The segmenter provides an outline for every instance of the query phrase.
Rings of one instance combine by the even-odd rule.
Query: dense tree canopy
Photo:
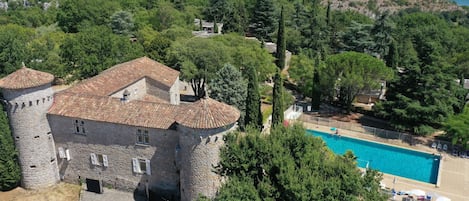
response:
[[[385,65],[384,62],[367,54],[354,52],[346,52],[339,54],[330,56],[326,61],[326,67],[323,72],[322,79],[323,77],[323,83],[328,86],[328,91],[337,91],[337,94],[332,94],[333,96],[337,96],[340,102],[348,112],[351,110],[351,106],[357,94],[363,91],[374,89],[379,89],[381,81],[388,80],[392,77],[392,70]]]
[[[219,173],[229,177],[215,200],[327,200],[368,200],[373,201],[386,200],[386,196],[379,193],[379,183],[381,176],[376,171],[368,170],[366,176],[362,177],[352,153],[342,156],[333,154],[320,139],[305,135],[305,130],[301,127],[296,125],[288,128],[278,127],[268,135],[263,135],[256,131],[250,130],[245,134],[235,133],[227,136],[226,145],[221,154],[221,161],[218,169]]]
[[[3,191],[9,190],[15,187],[19,184],[20,180],[20,169],[17,158],[17,153],[15,147],[13,143],[13,138],[10,129],[8,119],[2,105],[0,103],[0,190]]]
[[[452,139],[452,144],[456,144],[460,145],[466,149],[468,149],[469,147],[469,106],[466,106],[464,110],[461,114],[455,115],[449,117],[444,124],[444,129],[446,133],[447,136]]]
[[[242,126],[244,125],[244,120],[246,104],[247,88],[247,82],[240,71],[237,68],[230,64],[225,64],[225,66],[219,70],[216,74],[214,79],[209,83],[209,91],[210,97],[214,99],[228,104],[237,107],[241,111],[241,115],[239,121]]]

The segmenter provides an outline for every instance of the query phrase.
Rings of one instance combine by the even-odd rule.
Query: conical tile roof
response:
[[[50,83],[54,80],[54,76],[51,74],[44,72],[39,71],[25,67],[23,67],[1,79],[0,80],[0,88],[9,89],[24,89],[36,87],[44,85]]]

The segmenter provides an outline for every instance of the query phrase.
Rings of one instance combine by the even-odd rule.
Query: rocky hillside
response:
[[[462,8],[458,6],[451,0],[322,0],[323,5],[327,5],[327,1],[331,1],[331,9],[348,10],[353,10],[366,15],[374,18],[376,15],[385,11],[389,11],[392,13],[405,9],[410,8],[418,8],[424,11],[441,11],[462,10]]]

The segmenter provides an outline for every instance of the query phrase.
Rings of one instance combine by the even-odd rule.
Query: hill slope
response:
[[[461,10],[463,9],[450,0],[329,0],[331,3],[331,8],[341,10],[353,10],[366,15],[374,18],[376,14],[381,13],[385,11],[389,11],[393,13],[400,10],[411,8],[418,8],[424,11],[436,12],[441,11],[446,11]],[[327,5],[328,0],[322,0],[323,5]]]

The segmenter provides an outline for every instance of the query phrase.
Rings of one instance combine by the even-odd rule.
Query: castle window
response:
[[[74,122],[75,128],[75,134],[82,134],[84,135],[86,133],[84,125],[84,121],[75,120],[75,124]]]
[[[136,139],[136,143],[138,144],[142,144],[147,145],[149,144],[149,137],[148,130],[137,129]]]
[[[108,160],[107,155],[102,154],[98,154],[92,153],[91,152],[90,157],[92,165],[99,166],[108,167]]]
[[[134,173],[144,174],[151,175],[151,171],[150,160],[146,159],[136,158],[132,158],[132,162],[133,170]]]
[[[29,100],[29,106],[32,106],[33,105],[31,100],[30,102]]]

